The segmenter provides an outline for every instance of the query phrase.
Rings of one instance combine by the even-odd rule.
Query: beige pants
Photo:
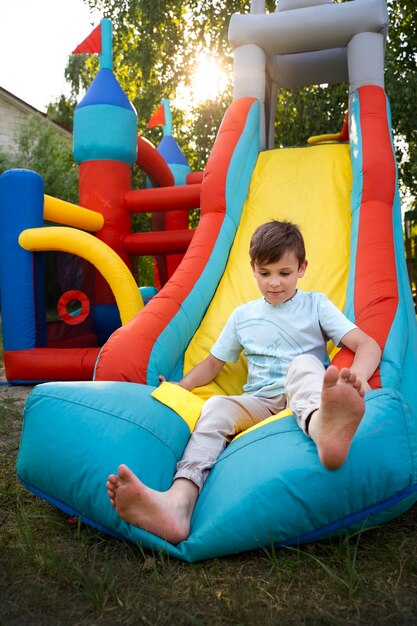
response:
[[[201,490],[210,470],[225,447],[237,434],[267,418],[278,413],[289,406],[302,430],[307,434],[306,421],[313,411],[319,408],[323,379],[325,368],[317,358],[311,355],[302,355],[295,358],[288,371],[285,384],[286,393],[271,398],[261,397],[245,394],[238,396],[213,396],[205,404],[201,415],[185,449],[182,459],[177,465],[177,469],[174,479],[186,478],[194,482]]]

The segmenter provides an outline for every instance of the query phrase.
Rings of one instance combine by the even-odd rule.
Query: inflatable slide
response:
[[[191,562],[268,546],[311,541],[381,524],[401,514],[417,501],[417,399],[413,390],[417,366],[416,322],[406,270],[388,101],[383,88],[383,45],[386,29],[386,11],[384,1],[366,0],[315,6],[307,2],[280,3],[281,10],[273,14],[258,13],[261,3],[253,3],[252,14],[232,17],[229,38],[236,49],[235,98],[224,118],[205,171],[201,189],[201,220],[182,263],[163,289],[130,321],[114,333],[101,350],[92,382],[47,383],[36,387],[27,402],[17,468],[20,480],[35,494],[102,531]],[[381,365],[370,381],[372,390],[366,393],[366,411],[344,466],[332,472],[320,465],[315,445],[302,433],[288,409],[235,437],[213,468],[197,502],[188,539],[175,546],[120,519],[109,502],[105,486],[107,476],[124,462],[150,487],[164,491],[171,485],[173,474],[206,399],[214,394],[240,394],[247,370],[244,360],[226,366],[213,384],[190,392],[169,383],[158,386],[158,373],[175,382],[206,355],[232,310],[240,303],[259,297],[249,264],[248,244],[255,227],[271,219],[290,219],[302,227],[310,266],[299,288],[324,291],[357,325],[376,339],[384,352]],[[287,53],[305,63],[320,82],[327,69],[326,32],[332,60],[336,44],[340,46],[341,70],[350,76],[349,141],[323,141],[302,148],[272,149],[270,89],[264,90],[267,54],[277,54],[277,67]],[[281,26],[298,34],[298,48],[268,51],[269,29],[279,33]],[[332,361],[339,366],[351,363],[351,352],[328,345]],[[358,48],[375,50],[370,69],[356,63]],[[245,64],[250,80],[246,88],[239,69],[242,54],[254,62]],[[297,33],[306,11],[318,21],[309,20],[311,32]],[[263,87],[258,94],[243,94],[255,85]]]

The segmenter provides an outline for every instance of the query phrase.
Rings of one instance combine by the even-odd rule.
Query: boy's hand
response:
[[[160,383],[161,384],[165,382],[167,382],[165,377],[162,375],[158,375],[158,379]],[[179,382],[172,381],[168,381],[171,383],[169,384],[174,384],[179,385],[181,386]]]

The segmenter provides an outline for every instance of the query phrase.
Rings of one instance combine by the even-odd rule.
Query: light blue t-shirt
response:
[[[345,334],[357,327],[322,293],[314,292],[303,292],[298,290],[292,299],[280,305],[271,305],[263,297],[237,307],[230,317],[211,351],[216,358],[229,362],[236,362],[243,349],[248,365],[248,377],[242,391],[256,396],[271,397],[285,392],[284,383],[287,370],[295,357],[302,354],[311,354],[316,356],[326,367],[329,363],[326,343],[331,339],[337,347]]]

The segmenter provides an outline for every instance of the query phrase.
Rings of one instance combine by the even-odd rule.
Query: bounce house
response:
[[[194,172],[191,185],[186,183],[190,168],[173,136],[169,101],[163,101],[163,114],[157,123],[163,125],[164,137],[158,149],[137,134],[137,115],[112,72],[112,26],[110,20],[104,18],[98,27],[74,52],[100,52],[100,70],[74,113],[74,158],[79,168],[79,206],[45,195],[42,178],[33,171],[11,170],[0,176],[0,278],[5,371],[8,381],[14,383],[60,380],[91,380],[100,348],[115,330],[134,316],[156,290],[150,287],[139,289],[132,273],[132,257],[149,255],[156,257],[155,284],[160,288],[176,270],[194,233],[188,227],[188,211],[199,207],[200,181]],[[45,292],[48,280],[45,270],[45,252],[56,252],[61,292],[57,304],[59,319],[48,319],[45,303]],[[153,232],[132,232],[132,215],[145,212],[153,213]],[[131,190],[131,169],[136,164],[148,175],[149,189]]]
[[[251,13],[231,16],[229,38],[235,56],[234,99],[223,120],[201,183],[201,220],[181,264],[161,291],[131,320],[112,334],[97,359],[94,381],[47,383],[35,387],[27,402],[17,468],[21,482],[35,494],[102,531],[191,562],[269,546],[296,544],[334,536],[388,522],[408,509],[417,501],[417,397],[414,390],[417,370],[416,321],[406,269],[389,107],[384,90],[384,49],[388,23],[385,0],[354,0],[344,3],[309,0],[280,0],[276,12],[266,14],[264,2],[253,2]],[[302,433],[288,409],[237,436],[222,453],[207,479],[194,511],[189,538],[175,546],[120,519],[108,500],[105,484],[108,475],[124,462],[151,488],[164,491],[170,487],[175,469],[206,398],[216,394],[240,394],[246,374],[244,358],[225,367],[213,383],[191,393],[171,383],[158,384],[158,373],[175,382],[207,354],[232,310],[240,303],[260,297],[248,262],[249,239],[257,226],[271,219],[289,219],[302,227],[310,266],[299,288],[325,292],[357,325],[376,339],[383,350],[382,364],[369,382],[373,390],[366,393],[366,411],[343,467],[331,472],[320,464],[315,445]],[[306,147],[274,149],[272,145],[277,89],[334,82],[349,82],[349,137],[322,137]],[[352,353],[329,346],[331,359],[338,367],[351,363]]]

